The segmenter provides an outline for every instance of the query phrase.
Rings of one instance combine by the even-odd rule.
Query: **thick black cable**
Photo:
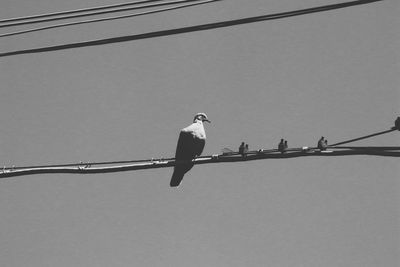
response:
[[[175,160],[175,158],[154,158],[150,159],[134,160],[114,161],[94,162],[85,162],[62,164],[58,164],[40,165],[26,166],[22,166],[4,167],[3,170],[14,170],[25,169],[44,168],[52,168],[71,167],[75,167],[82,166],[82,168],[84,168],[90,166],[102,165],[123,164],[127,164],[142,163],[149,162],[166,161]],[[1,172],[1,167],[0,170]]]
[[[279,19],[289,17],[302,15],[332,10],[336,9],[382,1],[384,0],[365,0],[361,1],[354,1],[311,8],[294,11],[259,16],[227,21],[206,24],[186,27],[152,32],[128,36],[117,37],[83,42],[37,48],[0,53],[0,57],[3,57],[22,54],[47,52],[54,51],[76,48],[109,44],[151,38],[186,33],[190,32],[201,31],[232,26],[238,25],[258,22],[262,21]]]
[[[93,162],[84,162],[65,164],[38,165],[28,166],[21,166],[5,167],[0,170],[7,171],[19,170],[28,169],[59,168],[72,167],[84,169],[91,168],[92,166],[121,164],[125,165],[129,164],[152,163],[166,162],[175,161],[175,158],[153,158],[149,159],[135,160],[113,161]],[[331,147],[336,150],[330,150],[325,152],[344,152],[341,150],[346,150],[359,151],[353,153],[373,152],[386,154],[383,152],[398,151],[395,153],[400,153],[400,146],[365,146],[361,147],[347,146],[345,147]],[[250,156],[259,155],[269,156],[277,154],[283,154],[277,149],[265,149],[261,150],[249,151],[245,154],[246,157]],[[307,149],[299,148],[289,148],[285,150],[286,156],[288,152],[289,153],[316,153],[320,152],[320,149],[313,147],[307,147]],[[217,157],[223,159],[235,157],[241,157],[243,155],[237,152],[236,152],[232,152],[228,154],[221,154]],[[209,155],[207,156],[200,156],[195,159],[205,159],[214,157]],[[294,156],[299,154],[293,154]]]
[[[165,1],[163,0],[144,0],[142,1],[136,1],[130,2],[111,5],[99,6],[95,7],[78,9],[65,11],[50,13],[41,14],[28,16],[10,18],[6,19],[2,19],[1,18],[0,23],[12,22],[17,21],[34,19],[38,18],[42,18],[54,16],[58,16],[77,13],[87,12],[91,12],[91,11],[108,9],[126,6],[141,4],[150,2],[154,2]]]
[[[107,21],[128,18],[151,14],[180,9],[193,6],[219,1],[222,1],[220,0],[207,0],[203,1],[198,1],[194,3],[188,4],[184,4],[166,8],[159,9],[132,14],[112,17],[104,18],[89,20],[75,22],[60,24],[53,25],[42,27],[19,31],[6,33],[4,34],[0,34],[0,38],[3,37],[18,35],[27,33],[34,32],[51,29],[55,28],[64,27],[75,25],[85,24],[90,23]]]
[[[191,162],[195,164],[223,163],[232,162],[238,162],[267,159],[282,159],[315,156],[322,156],[326,157],[333,156],[364,155],[392,157],[400,157],[400,151],[381,151],[373,149],[369,150],[365,149],[361,150],[348,149],[350,150],[326,151],[313,150],[311,151],[301,151],[285,153],[257,153],[247,154],[244,156],[239,155],[225,156],[206,156],[197,158]],[[90,174],[118,172],[157,168],[172,167],[179,164],[184,164],[187,162],[171,160],[164,160],[166,161],[154,162],[146,162],[133,164],[129,165],[111,166],[91,168],[92,167],[83,167],[75,165],[74,167],[58,167],[54,168],[50,167],[44,168],[18,169],[6,169],[0,172],[0,178],[6,178],[26,175],[52,173]]]
[[[19,22],[15,22],[4,24],[0,24],[0,28],[1,28],[24,25],[53,21],[60,20],[75,18],[90,16],[107,14],[112,13],[127,11],[130,11],[139,9],[143,9],[156,7],[175,4],[193,2],[198,1],[200,0],[174,0],[176,1],[171,1],[152,4],[149,4],[131,7],[127,7],[97,12],[81,14],[71,15],[59,17],[49,18],[44,18],[26,21]]]

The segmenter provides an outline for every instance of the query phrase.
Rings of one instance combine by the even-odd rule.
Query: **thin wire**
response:
[[[392,129],[376,133],[361,137],[348,140],[344,141],[329,145],[328,147],[332,147],[357,141],[372,137],[379,135],[385,134],[394,131],[398,130],[393,128]]]
[[[5,19],[0,20],[0,23],[10,22],[17,21],[25,20],[55,16],[85,12],[88,12],[98,10],[108,9],[125,6],[134,5],[150,2],[155,2],[162,1],[164,0],[145,0],[141,1],[136,1],[130,2],[111,5],[107,5],[88,8],[78,9],[73,10],[65,11],[50,13],[41,14],[28,16],[11,18]]]
[[[138,16],[163,12],[178,9],[204,4],[218,1],[222,1],[220,0],[204,0],[206,1],[201,1],[194,3],[188,4],[184,4],[172,7],[160,9],[149,11],[138,13],[126,15],[113,17],[98,19],[88,20],[84,21],[67,23],[48,26],[30,29],[2,34],[0,34],[0,38],[9,36],[18,35],[31,32],[35,32],[50,29],[75,25],[91,23],[97,22],[114,20],[133,17]]]
[[[123,8],[121,8],[110,10],[103,11],[90,13],[88,14],[84,14],[70,15],[61,17],[49,18],[38,19],[34,20],[18,22],[14,22],[0,25],[0,28],[2,28],[22,25],[33,24],[37,23],[54,21],[59,20],[74,18],[89,16],[106,14],[125,11],[129,11],[133,10],[149,8],[162,6],[175,4],[191,2],[197,1],[199,0],[177,0],[175,1],[171,1],[159,3],[143,5],[139,6]]]
[[[364,149],[371,150],[389,151],[391,150],[400,150],[400,147],[398,146],[362,146],[336,146],[333,148],[338,149],[345,149],[362,150],[366,150]]]
[[[233,26],[237,25],[253,23],[262,21],[279,19],[289,17],[302,15],[326,11],[353,6],[371,3],[373,2],[384,1],[382,0],[366,0],[362,1],[354,1],[311,8],[294,11],[251,17],[233,20],[192,26],[167,30],[164,30],[133,35],[87,41],[60,45],[29,49],[0,53],[0,57],[12,56],[22,54],[47,52],[83,47],[102,45],[113,43],[125,42],[129,41],[166,36],[191,32],[208,30],[213,29]]]

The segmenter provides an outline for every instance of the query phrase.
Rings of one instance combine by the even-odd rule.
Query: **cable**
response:
[[[376,146],[378,147],[372,146],[336,146],[333,148],[338,149],[345,149],[362,150],[366,150],[364,149],[371,150],[387,151],[394,150],[400,150],[400,147],[392,146]]]
[[[329,147],[334,147],[339,145],[346,144],[351,142],[355,142],[356,141],[361,140],[372,137],[379,135],[385,134],[394,131],[398,129],[392,129],[376,133],[361,137],[344,141],[333,144],[328,146]]]
[[[327,11],[342,8],[376,2],[384,0],[366,0],[364,1],[354,1],[311,8],[294,11],[259,16],[220,22],[199,25],[152,32],[127,36],[118,37],[103,39],[60,45],[37,48],[22,50],[0,53],[0,57],[3,57],[22,54],[47,52],[83,47],[102,45],[106,44],[124,42],[143,39],[186,33],[190,32],[201,31],[232,26],[270,20],[302,15],[319,12]]]
[[[397,150],[383,150],[381,151],[373,148],[369,149],[354,149],[334,151],[321,151],[317,150],[305,151],[299,151],[284,153],[254,153],[243,155],[245,156],[239,155],[223,156],[217,155],[198,157],[191,162],[194,164],[222,163],[233,162],[250,161],[254,160],[269,159],[278,159],[304,157],[315,156],[338,156],[361,155],[367,155],[393,157],[400,157],[400,147],[397,147]],[[128,171],[146,169],[170,167],[181,164],[188,163],[183,161],[176,161],[173,159],[168,160],[143,162],[129,165],[112,166],[106,167],[98,167],[94,168],[90,167],[84,167],[80,164],[77,164],[72,167],[41,167],[21,169],[10,168],[4,169],[0,174],[0,178],[6,178],[26,175],[52,173],[90,174]]]
[[[100,6],[96,7],[79,9],[59,12],[42,14],[29,16],[11,18],[7,19],[4,19],[0,20],[0,23],[11,22],[25,20],[40,18],[70,14],[85,12],[89,12],[91,11],[107,9],[126,6],[140,4],[149,2],[153,2],[164,1],[162,0],[145,0],[141,1],[137,1],[125,3],[123,3],[111,5]]]
[[[85,168],[89,168],[92,166],[104,165],[121,164],[153,163],[175,161],[175,158],[153,158],[151,159],[134,160],[116,161],[92,162],[84,162],[65,164],[40,165],[28,166],[22,166],[4,167],[2,171],[19,170],[25,169],[50,168],[78,167]],[[361,147],[347,147],[332,147],[333,149],[346,150],[355,150],[372,151],[379,152],[396,151],[400,152],[400,146],[396,146],[384,147],[380,146],[374,147],[375,146]],[[246,156],[263,154],[261,155],[283,154],[277,149],[262,149],[264,150],[247,151]],[[293,152],[305,152],[309,153],[320,152],[320,150],[316,148],[308,147],[307,149],[299,148],[289,148],[285,150],[285,154]],[[221,154],[217,156],[220,158],[227,158],[241,156],[243,155],[237,152],[236,152],[232,152],[228,154]],[[214,156],[200,156],[195,159],[208,159]],[[326,152],[333,152],[331,150]]]
[[[7,27],[24,25],[37,23],[54,21],[59,20],[74,18],[89,16],[105,14],[126,11],[149,8],[162,6],[189,2],[200,1],[198,0],[174,0],[176,1],[172,1],[152,4],[138,6],[125,8],[120,8],[116,9],[97,12],[90,13],[86,14],[81,14],[65,16],[61,17],[49,18],[38,19],[34,20],[18,22],[14,22],[1,25],[0,23],[0,28],[4,28]]]
[[[262,149],[253,151],[249,151],[244,154],[229,149],[229,153],[223,153],[219,155],[203,156],[197,157],[191,161],[195,164],[225,162],[233,162],[272,158],[290,158],[306,156],[334,156],[357,155],[370,155],[381,156],[400,157],[400,146],[380,146],[374,147],[370,146],[354,147],[339,147],[338,145],[360,140],[398,130],[400,130],[400,116],[395,120],[395,126],[388,130],[353,139],[345,141],[328,146],[329,150],[324,150],[312,147],[292,148],[287,149],[283,152],[276,149]],[[28,174],[47,173],[100,173],[142,169],[168,167],[186,163],[188,161],[178,161],[174,158],[161,158],[153,159],[121,161],[97,162],[92,163],[88,162],[83,162],[71,164],[45,165],[37,166],[11,167],[4,167],[0,173],[0,178],[24,175]],[[92,166],[99,165],[110,165],[113,164],[123,164],[125,165],[92,168]]]
[[[0,38],[3,37],[23,34],[26,33],[39,31],[56,28],[82,24],[106,21],[114,20],[139,16],[150,14],[158,13],[177,9],[204,4],[218,1],[222,1],[220,0],[207,0],[205,1],[200,1],[195,3],[189,4],[184,4],[168,8],[159,9],[155,10],[138,13],[127,15],[113,17],[98,19],[89,20],[62,24],[58,24],[54,25],[31,29],[13,32],[2,34],[0,34]]]
[[[128,164],[139,163],[150,162],[163,161],[167,161],[174,160],[174,158],[151,158],[153,159],[132,160],[118,161],[96,162],[82,162],[78,163],[62,164],[42,165],[30,166],[20,166],[8,167],[4,167],[4,170],[13,170],[23,169],[44,168],[56,168],[67,167],[88,166],[104,165],[119,164]]]

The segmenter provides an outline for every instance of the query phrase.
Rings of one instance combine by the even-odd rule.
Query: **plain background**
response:
[[[195,113],[205,111],[213,123],[205,126],[208,140],[203,155],[219,153],[224,146],[235,150],[243,140],[249,143],[251,149],[276,147],[281,137],[287,139],[291,147],[314,146],[322,134],[332,143],[388,129],[399,114],[399,1],[387,0],[382,2],[290,18],[206,31],[101,46],[0,58],[0,164],[12,166],[123,160],[173,156],[180,129],[191,123]],[[28,176],[0,180],[0,266],[333,266],[398,266],[400,251],[399,165],[397,158],[364,156],[284,159],[195,166],[186,176],[178,189],[169,188],[171,168],[83,176],[51,174]],[[227,0],[217,3],[138,18],[59,29],[0,39],[0,52],[120,36],[319,6],[338,2],[317,0],[291,1],[287,0],[251,1]],[[1,0],[0,18],[5,18],[117,3],[121,0]],[[400,145],[398,131],[353,145]]]

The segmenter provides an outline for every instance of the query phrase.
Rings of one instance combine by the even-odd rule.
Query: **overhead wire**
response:
[[[62,50],[75,48],[86,47],[115,43],[159,37],[206,30],[234,26],[238,25],[258,22],[262,21],[279,19],[284,18],[320,12],[360,5],[382,1],[384,0],[361,0],[359,1],[354,1],[336,4],[322,6],[293,11],[279,13],[245,18],[198,25],[172,29],[151,32],[133,35],[86,41],[59,45],[13,51],[0,53],[0,57],[12,56],[21,54],[38,53]]]
[[[34,19],[38,18],[42,18],[54,16],[58,16],[62,15],[79,13],[92,11],[99,10],[114,8],[126,6],[141,4],[145,3],[154,2],[165,1],[163,0],[141,0],[143,1],[138,1],[128,2],[117,4],[100,6],[94,7],[77,9],[73,10],[64,11],[49,13],[34,15],[29,16],[17,17],[5,19],[0,19],[0,23],[12,22],[17,21]]]
[[[390,157],[400,157],[400,146],[395,149],[388,150],[370,149],[364,149],[332,150],[326,151],[312,150],[296,151],[288,153],[264,153],[256,151],[243,155],[234,155],[226,156],[220,155],[202,156],[191,161],[195,164],[222,163],[248,161],[266,159],[279,159],[316,156],[338,156],[361,155],[383,156]],[[26,175],[52,173],[90,174],[128,171],[146,169],[172,167],[181,164],[187,164],[187,162],[172,159],[170,160],[150,161],[124,165],[112,166],[96,167],[94,168],[89,165],[85,166],[80,163],[70,167],[51,166],[47,167],[21,168],[4,168],[2,173],[0,169],[0,178],[6,178]]]
[[[393,128],[388,130],[376,133],[361,137],[348,140],[332,144],[327,147],[335,147],[340,145],[349,143],[365,139],[376,136],[388,133],[397,130],[396,128]]]
[[[131,7],[127,7],[115,9],[96,12],[85,14],[78,14],[52,18],[43,18],[32,20],[19,22],[15,22],[3,24],[0,24],[0,28],[1,28],[24,25],[53,21],[60,20],[75,18],[90,16],[107,14],[112,13],[127,11],[130,11],[139,9],[143,9],[156,7],[168,5],[184,3],[200,1],[198,0],[176,0],[172,1],[168,1],[159,3],[149,4]]]
[[[323,150],[312,147],[290,148],[286,149],[283,153],[277,149],[262,149],[248,152],[244,154],[232,151],[228,153],[219,154],[208,156],[202,156],[195,158],[192,162],[196,164],[231,162],[246,161],[264,159],[269,159],[292,158],[308,156],[336,156],[359,155],[366,155],[400,157],[400,146],[366,146],[358,147],[338,146],[338,144],[348,143],[391,132],[396,130],[400,130],[400,116],[395,122],[395,126],[388,130],[356,138],[341,142],[328,146],[329,150]],[[36,166],[10,167],[4,167],[1,173],[0,169],[0,178],[42,173],[78,173],[82,174],[89,173],[103,173],[155,168],[169,167],[185,163],[185,161],[178,161],[174,158],[161,158],[153,159],[100,162],[81,162],[73,164],[61,164]],[[104,165],[123,164],[116,166],[104,166]],[[91,167],[96,165],[103,165],[102,167]]]
[[[10,36],[23,34],[33,32],[68,26],[84,24],[98,22],[114,20],[134,17],[157,13],[174,10],[209,3],[223,0],[208,0],[200,1],[198,0],[194,3],[178,5],[171,7],[142,12],[140,13],[131,14],[112,17],[95,19],[75,22],[66,23],[47,26],[30,29],[6,33],[4,34],[0,34],[0,38]]]

